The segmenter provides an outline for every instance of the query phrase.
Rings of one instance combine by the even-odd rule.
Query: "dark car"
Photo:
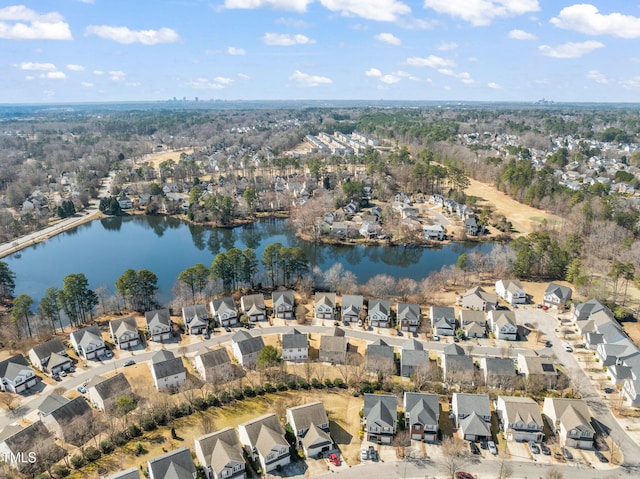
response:
[[[459,471],[455,473],[455,479],[474,479],[474,477],[471,473],[460,471]]]
[[[126,367],[131,366],[136,364],[135,360],[131,359],[129,360],[127,360],[123,365]]]
[[[538,454],[540,453],[540,449],[536,443],[532,441],[529,441],[528,444],[529,449],[532,454]]]
[[[573,460],[573,456],[571,452],[565,447],[564,446],[561,450],[566,460]]]
[[[598,460],[602,463],[607,463],[609,462],[607,458],[605,457],[603,453],[599,451],[595,451],[595,455]]]
[[[210,339],[210,332],[207,330],[206,329],[203,333],[203,338],[206,339]]]
[[[470,452],[475,455],[479,455],[480,454],[480,450],[476,444],[472,441],[470,441],[469,444]]]
[[[524,326],[529,329],[531,330],[535,329],[535,326],[531,323],[528,322],[524,323]]]
[[[605,387],[604,390],[605,393],[610,394],[614,392],[614,389],[610,387]]]
[[[227,326],[223,329],[225,329],[225,331],[229,333],[232,332],[231,328]]]
[[[550,455],[551,453],[550,449],[548,447],[545,443],[540,443],[540,448],[543,455]]]

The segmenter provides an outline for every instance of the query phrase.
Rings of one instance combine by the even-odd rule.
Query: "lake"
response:
[[[405,277],[421,280],[431,272],[456,262],[459,254],[476,249],[487,253],[494,246],[489,243],[476,244],[452,243],[435,248],[367,246],[316,245],[297,238],[285,219],[271,219],[232,229],[200,227],[174,218],[133,216],[107,218],[87,223],[3,259],[16,274],[16,294],[29,294],[37,303],[49,286],[61,287],[63,278],[71,273],[85,273],[92,289],[105,285],[112,294],[115,290],[115,280],[127,269],[149,269],[158,276],[158,299],[164,305],[171,300],[172,288],[180,271],[199,262],[210,267],[216,254],[234,247],[255,249],[259,260],[266,245],[279,242],[286,246],[301,246],[312,264],[325,271],[338,262],[356,275],[360,283],[364,283],[377,274],[384,273],[398,278]]]

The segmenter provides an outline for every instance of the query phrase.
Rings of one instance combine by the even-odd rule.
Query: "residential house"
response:
[[[276,415],[274,414],[268,414],[238,425],[239,440],[244,446],[247,453],[252,460],[259,462],[264,473],[268,473],[280,466],[284,466],[290,463],[290,458],[289,445],[285,438],[283,429]]]
[[[550,283],[544,293],[543,304],[554,309],[564,309],[572,298],[572,292],[571,288],[554,283]]]
[[[117,200],[118,203],[121,209],[130,209],[133,207],[133,203],[131,199],[127,196],[123,194]]]
[[[346,362],[348,347],[348,338],[346,338],[343,330],[339,328],[335,328],[332,335],[322,335],[320,340],[319,355],[319,361],[334,364],[345,364]]]
[[[86,360],[95,359],[104,355],[106,348],[102,335],[98,326],[94,325],[89,327],[82,328],[71,333],[70,336],[70,341],[78,355]]]
[[[170,340],[172,336],[172,322],[170,318],[170,313],[168,309],[162,309],[160,310],[154,310],[145,313],[146,324],[146,328],[149,335],[149,339],[156,342],[164,342]]]
[[[273,311],[276,318],[283,319],[290,319],[294,318],[294,295],[292,291],[277,291],[272,294]]]
[[[527,295],[522,286],[521,282],[515,278],[511,280],[501,280],[497,281],[495,286],[497,295],[502,298],[510,304],[525,304],[527,301]]]
[[[316,319],[327,320],[335,321],[336,299],[336,293],[316,293],[314,301],[314,315]]]
[[[429,225],[423,225],[423,236],[425,240],[430,240],[432,241],[437,240],[441,241],[445,239],[446,235],[446,231],[443,225],[439,224],[431,224]]]
[[[386,300],[375,300],[373,299],[369,301],[368,310],[368,319],[370,327],[380,327],[387,328],[390,324],[390,301]]]
[[[266,311],[266,307],[264,301],[264,294],[253,294],[251,295],[245,295],[241,297],[241,310],[252,322],[263,321],[267,320]]]
[[[486,320],[484,312],[479,310],[463,310],[465,309],[459,311],[459,324],[464,333],[467,338],[478,338],[487,336],[486,329]]]
[[[67,371],[72,368],[73,363],[67,354],[67,348],[59,338],[55,338],[35,346],[27,353],[32,366],[44,372],[48,372],[52,375],[56,375],[63,371]]]
[[[455,311],[453,307],[431,306],[430,310],[431,326],[434,334],[444,336],[453,336],[456,328],[456,322]]]
[[[367,346],[366,353],[367,363],[368,369],[378,371],[384,371],[388,374],[392,370],[394,375],[396,373],[395,362],[395,355],[394,348],[381,339],[377,339],[372,343]]]
[[[194,369],[198,372],[205,382],[212,383],[226,382],[235,376],[233,366],[226,348],[220,348],[211,350],[206,347],[198,352],[194,358]]]
[[[197,479],[197,471],[189,449],[185,446],[149,460],[147,464],[148,468],[149,479]]]
[[[298,444],[303,450],[307,457],[315,457],[332,449],[333,443],[330,435],[329,426],[329,421],[324,406],[323,402],[314,402],[294,407],[287,408],[286,413],[287,422],[296,436]]]
[[[397,428],[397,398],[395,395],[379,394],[370,394],[366,393],[364,396],[363,419],[365,426],[365,432],[366,440],[375,442],[379,441],[384,444],[390,444],[392,439],[396,432]]]
[[[401,331],[410,332],[417,332],[420,326],[421,318],[420,306],[418,304],[410,303],[397,303],[397,321]]]
[[[574,321],[579,322],[588,320],[593,314],[608,308],[596,299],[591,299],[585,302],[575,305],[572,316]]]
[[[165,350],[161,350],[153,355],[151,360],[150,367],[151,373],[155,387],[158,391],[173,390],[183,384],[186,380],[186,371],[181,357],[176,357],[171,351]]]
[[[281,338],[282,342],[282,359],[286,361],[304,361],[308,359],[309,355],[309,343],[307,333],[301,333],[295,328],[288,333],[283,333]]]
[[[109,324],[110,330],[110,336],[118,346],[121,349],[130,349],[140,344],[140,338],[135,317],[130,316],[124,318],[111,320]]]
[[[209,304],[212,317],[216,323],[222,327],[236,326],[238,323],[238,316],[233,298],[229,297],[225,297],[217,300],[212,300]]]
[[[236,430],[229,427],[214,432],[200,437],[194,440],[194,448],[196,456],[205,473],[207,479],[244,479],[247,477],[245,460],[242,451],[242,445],[239,440]]]
[[[528,397],[499,396],[496,402],[496,412],[498,416],[500,425],[506,439],[521,442],[529,442],[527,441],[541,442],[544,437],[543,431],[544,425],[539,406],[536,401]]]
[[[110,413],[115,411],[117,399],[122,396],[132,396],[131,386],[126,377],[123,373],[118,373],[113,376],[108,378],[100,376],[95,376],[88,382],[86,387],[89,400],[94,407],[101,411]]]
[[[344,323],[357,322],[360,318],[360,314],[363,308],[363,297],[360,295],[343,295],[342,298],[341,314],[341,318]]]
[[[382,231],[382,226],[375,221],[363,221],[358,231],[361,236],[366,239],[373,239],[377,237]]]
[[[552,398],[548,397],[544,399],[543,408],[543,413],[547,418],[553,431],[559,438],[560,445],[585,449],[592,449],[595,431],[591,423],[591,415],[588,405],[584,400],[580,399]]]
[[[476,394],[454,393],[452,398],[451,407],[451,411],[453,415],[459,438],[466,440],[474,441],[482,439],[491,439],[491,413],[489,396],[485,394]]]
[[[467,354],[464,348],[458,344],[448,344],[444,346],[441,352],[441,359],[444,359],[445,356],[463,356]]]
[[[487,357],[483,357],[480,361],[480,368],[483,372],[484,375],[485,385],[492,388],[505,389],[513,389],[517,386],[518,378],[513,359],[509,358]]]
[[[405,429],[409,431],[411,439],[429,442],[436,442],[438,435],[440,408],[437,394],[432,394],[409,392],[404,392],[403,404],[405,423]]]
[[[232,341],[232,351],[239,364],[245,367],[253,367],[257,362],[259,352],[264,348],[264,343],[262,337],[260,336],[253,337],[248,331],[240,330],[231,337]]]
[[[9,425],[0,432],[0,464],[14,469],[24,475],[20,477],[34,477],[45,472],[47,464],[51,464],[63,459],[67,452],[55,443],[54,439],[41,421],[37,421],[25,427],[18,425]],[[1,476],[4,477],[14,477],[13,475]]]
[[[498,297],[496,294],[489,293],[481,287],[477,286],[465,292],[462,296],[462,305],[464,308],[482,311],[489,311],[493,310],[497,307]]]
[[[411,377],[418,369],[432,367],[429,358],[429,352],[424,350],[424,347],[422,343],[415,339],[409,339],[403,343],[403,345],[400,351],[400,375],[404,377]]]
[[[488,313],[487,318],[490,324],[490,328],[496,339],[501,340],[508,340],[513,341],[517,340],[518,328],[516,322],[515,312],[502,310],[493,310]]]
[[[36,385],[37,381],[34,371],[30,366],[26,358],[20,353],[0,362],[0,391],[19,394]]]
[[[62,441],[78,446],[83,444],[92,437],[98,426],[94,420],[92,411],[86,400],[80,396],[70,400],[60,396],[50,395],[39,407],[40,419],[49,432]],[[88,425],[92,425],[93,431],[88,432]]]
[[[137,467],[133,467],[123,471],[116,473],[104,478],[105,479],[140,479],[139,469]]]
[[[477,236],[483,232],[484,228],[479,224],[478,217],[473,214],[465,219],[464,224],[465,230],[468,235],[473,236]]]
[[[450,384],[462,384],[466,385],[471,384],[480,384],[476,382],[476,367],[471,356],[452,354],[443,354],[441,365],[442,367],[444,381]]]
[[[555,389],[559,375],[559,373],[555,366],[553,359],[547,356],[535,355],[532,356],[520,354],[517,357],[517,361],[519,372],[531,385],[536,385],[540,388],[545,389]]]
[[[636,407],[640,406],[640,379],[630,379],[625,380],[622,387],[621,392],[626,401],[627,406]]]
[[[205,304],[198,304],[196,305],[187,306],[182,308],[182,315],[187,334],[200,334],[209,328],[209,313]]]

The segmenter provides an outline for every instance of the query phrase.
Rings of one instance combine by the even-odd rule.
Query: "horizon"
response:
[[[640,57],[632,48],[640,37],[640,3],[620,0],[593,0],[588,3],[566,0],[547,2],[537,0],[380,0],[228,0],[179,2],[140,0],[134,12],[124,0],[63,0],[50,7],[33,0],[0,8],[0,46],[5,74],[0,79],[0,104],[58,104],[108,102],[210,101],[347,101],[354,97],[364,101],[481,102],[527,103],[544,97],[560,103],[635,103],[640,101]]]

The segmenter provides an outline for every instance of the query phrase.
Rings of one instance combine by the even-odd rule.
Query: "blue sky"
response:
[[[582,3],[560,0],[165,0],[86,0],[28,1],[12,4],[0,7],[0,103],[15,103],[165,100],[173,97],[206,100],[300,99],[533,101],[543,98],[556,101],[640,102],[640,0],[604,0]]]

